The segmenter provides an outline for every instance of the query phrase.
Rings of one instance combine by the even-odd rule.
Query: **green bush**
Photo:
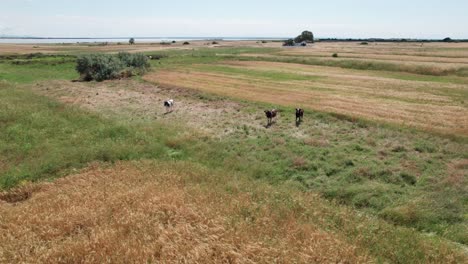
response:
[[[100,81],[110,79],[114,79],[118,77],[120,72],[124,67],[122,63],[116,56],[101,54],[92,54],[78,57],[77,62],[76,70],[80,73],[82,80],[89,81],[93,80]]]
[[[147,71],[150,67],[150,65],[148,61],[148,57],[143,54],[139,53],[132,54],[123,52],[120,52],[117,56],[124,66],[132,70],[136,70],[140,73],[143,73]]]
[[[290,39],[286,40],[283,44],[283,46],[294,46],[295,44],[293,39]]]
[[[148,59],[145,55],[138,53],[134,54],[126,53],[120,53],[116,55],[100,54],[93,54],[81,56],[77,58],[77,64],[76,69],[80,75],[82,80],[86,81],[90,81],[94,80],[99,81],[107,80],[122,77],[128,77],[136,74],[136,75],[145,73],[150,67]]]

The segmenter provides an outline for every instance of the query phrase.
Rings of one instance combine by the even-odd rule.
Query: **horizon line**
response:
[[[49,37],[27,36],[16,36],[0,35],[0,39],[128,39],[132,38],[139,39],[198,39],[202,40],[207,39],[207,40],[216,39],[261,39],[280,40],[294,38],[292,37],[282,37],[278,36],[274,37],[264,37],[256,36],[252,37],[246,36],[185,36],[162,36],[164,37],[156,36],[147,36],[109,37]],[[358,40],[369,39],[396,40],[400,39],[401,40],[405,39],[408,40],[442,40],[446,38],[422,38],[400,37],[314,37],[317,39],[332,39],[343,40],[354,39]],[[455,38],[445,37],[454,40],[464,40],[468,39],[468,38]]]

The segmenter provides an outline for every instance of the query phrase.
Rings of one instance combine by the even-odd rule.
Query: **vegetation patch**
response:
[[[124,77],[130,77],[136,75],[141,75],[149,70],[150,66],[147,55],[140,53],[131,54],[122,52],[116,55],[102,54],[95,54],[79,56],[77,59],[77,64],[76,69],[80,75],[82,80],[87,81],[93,81],[91,80],[100,81],[114,79]]]
[[[71,107],[65,106],[52,100],[34,94],[30,92],[3,85],[0,89],[0,97],[2,101],[0,108],[0,144],[1,162],[5,165],[0,167],[0,189],[7,189],[18,185],[22,183],[57,177],[68,170],[81,167],[94,160],[110,162],[133,159],[164,157],[167,149],[159,138],[165,134],[162,127],[146,133],[108,120],[104,120],[96,116]]]

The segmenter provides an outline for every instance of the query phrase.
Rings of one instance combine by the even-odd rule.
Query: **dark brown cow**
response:
[[[277,110],[275,109],[271,109],[273,110],[266,110],[264,111],[268,120],[268,125],[271,125],[272,123],[273,117],[274,119],[277,115]]]

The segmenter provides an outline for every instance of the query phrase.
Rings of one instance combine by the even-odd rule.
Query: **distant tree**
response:
[[[314,42],[314,36],[312,32],[310,31],[304,31],[300,34],[302,35],[297,36],[294,40],[294,42],[299,43],[304,41],[309,42]]]
[[[134,38],[130,38],[129,41],[130,46],[131,45],[135,44],[135,39]]]
[[[446,38],[445,39],[444,37],[443,42],[452,42],[452,39],[448,37]]]
[[[295,44],[294,40],[293,39],[290,39],[286,40],[283,44],[283,46],[294,46]]]

